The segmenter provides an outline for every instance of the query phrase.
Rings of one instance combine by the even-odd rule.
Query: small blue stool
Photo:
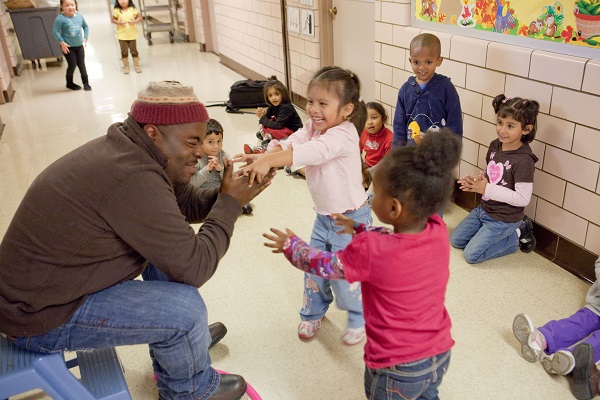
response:
[[[124,376],[122,367],[114,348],[98,349],[87,351],[78,351],[75,359],[65,362],[63,352],[49,354],[30,351],[15,346],[5,338],[0,336],[0,400],[35,389],[40,389],[56,400],[131,400]],[[79,366],[81,377],[80,382],[68,369]]]

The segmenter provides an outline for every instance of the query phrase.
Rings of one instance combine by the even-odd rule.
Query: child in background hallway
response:
[[[515,317],[513,324],[513,331],[516,337],[521,344],[521,352],[526,361],[533,362],[540,361],[546,371],[551,374],[567,375],[572,372],[574,381],[573,390],[575,397],[579,400],[589,400],[596,396],[600,395],[600,373],[598,369],[600,362],[600,257],[595,262],[596,280],[590,288],[586,297],[586,305],[568,318],[550,321],[540,328],[536,328],[531,318],[525,314],[520,314]]]
[[[291,101],[288,91],[281,81],[274,79],[270,79],[265,85],[263,90],[264,94],[265,102],[269,105],[266,109],[261,107],[257,108],[255,115],[259,117],[260,128],[256,135],[261,141],[261,146],[244,145],[244,150],[245,154],[264,153],[270,140],[275,139],[282,140],[288,137],[303,126],[302,121]]]
[[[199,159],[196,167],[197,173],[192,176],[190,183],[201,188],[207,189],[211,188],[220,187],[223,179],[224,163],[223,159],[231,160],[230,155],[222,149],[223,145],[223,139],[224,131],[222,125],[214,119],[208,119],[206,134],[202,142],[201,148],[205,155]],[[243,206],[243,214],[250,214],[253,210],[249,203]]]
[[[362,186],[361,161],[358,130],[364,128],[365,112],[364,105],[360,99],[360,83],[358,77],[350,71],[337,67],[325,67],[319,70],[308,85],[306,110],[309,118],[305,125],[286,140],[272,141],[266,154],[260,155],[237,155],[234,161],[255,161],[241,170],[250,176],[250,182],[261,181],[272,168],[287,166],[304,165],[306,170],[306,179],[317,213],[310,241],[311,246],[324,251],[335,251],[343,249],[351,240],[351,234],[337,234],[344,228],[335,226],[332,214],[340,213],[360,223],[371,223],[371,213],[366,194]],[[302,339],[312,339],[321,325],[321,321],[333,299],[332,288],[339,308],[348,311],[348,324],[342,340],[345,345],[358,344],[365,336],[364,320],[360,284],[356,283],[352,285],[342,280],[331,280],[307,273],[304,277],[304,293],[303,306],[300,312],[301,321],[298,327],[298,336]]]
[[[141,22],[142,16],[136,8],[132,0],[116,0],[113,12],[112,22],[117,24],[116,37],[119,41],[123,65],[123,70],[124,74],[129,74],[129,69],[128,50],[131,52],[134,68],[137,73],[142,72],[139,62],[137,47],[137,39],[139,35],[136,23]]]
[[[303,271],[330,279],[341,279],[361,283],[366,322],[367,341],[364,358],[366,365],[364,377],[365,391],[368,399],[438,399],[438,388],[449,365],[451,348],[454,343],[450,333],[451,321],[444,304],[449,274],[450,249],[446,225],[436,212],[448,201],[453,190],[453,178],[450,173],[460,158],[461,141],[448,129],[444,127],[439,134],[426,136],[420,146],[393,149],[379,164],[374,179],[373,210],[382,223],[393,225],[393,230],[366,226],[340,214],[333,214],[337,224],[342,225],[347,233],[356,235],[345,249],[333,252],[322,251],[309,246],[288,229],[284,232],[271,228],[272,234],[262,235],[273,242],[264,243],[276,253],[283,253],[292,264]]]
[[[363,181],[368,189],[371,179],[364,174],[371,174],[373,169],[391,148],[393,134],[385,125],[387,119],[387,115],[385,110],[381,104],[376,102],[370,102],[366,104],[367,118],[365,126],[360,138],[360,148],[361,154],[365,151],[365,157],[364,161],[366,165],[366,171],[363,171]]]
[[[532,193],[535,164],[538,159],[533,153],[529,145],[535,138],[539,105],[538,101],[519,98],[508,98],[501,94],[494,98],[492,104],[497,117],[496,130],[498,138],[491,142],[486,157],[487,169],[478,176],[466,176],[457,180],[462,191],[482,193],[482,202],[455,228],[450,237],[452,246],[464,250],[464,257],[468,263],[477,263],[516,252],[519,246],[523,252],[533,251],[535,244],[535,239],[532,232],[533,226],[531,220],[524,215],[524,208],[529,204]]]
[[[449,128],[456,134],[463,136],[462,115],[459,96],[450,79],[435,72],[437,67],[442,64],[440,40],[434,34],[424,33],[413,38],[410,44],[410,63],[415,76],[411,76],[408,80],[399,90],[393,125],[394,134],[393,145],[398,146],[414,145],[429,129],[436,130],[445,126]]]
[[[82,15],[78,13],[78,6],[76,0],[60,0],[61,13],[56,18],[53,27],[53,36],[58,40],[68,65],[66,75],[66,87],[72,90],[78,90],[82,87],[73,82],[73,77],[76,66],[80,72],[84,90],[89,91],[92,89],[89,83],[85,62],[85,55],[84,44],[87,43],[89,30],[86,22]]]

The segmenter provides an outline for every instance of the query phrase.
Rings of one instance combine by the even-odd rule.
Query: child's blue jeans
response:
[[[62,350],[76,350],[148,343],[153,360],[154,370],[158,378],[157,385],[164,399],[179,400],[207,399],[218,387],[220,380],[219,374],[212,368],[208,348],[212,340],[208,328],[206,307],[196,287],[184,284],[166,281],[167,277],[149,263],[143,274],[145,281],[129,280],[89,295],[68,322],[46,334],[30,337],[18,337],[15,342],[18,346],[42,352],[56,352]]]
[[[304,280],[304,296],[303,305],[300,314],[302,320],[311,320],[322,319],[333,300],[332,288],[335,295],[336,305],[341,309],[348,311],[348,328],[356,329],[365,325],[361,297],[360,284],[356,283],[351,285],[345,280],[328,280],[315,275],[305,273]],[[344,249],[352,239],[351,235],[347,234],[340,235],[336,232],[342,231],[343,227],[335,225],[334,220],[329,216],[317,214],[309,245],[320,250],[333,252]],[[370,204],[366,203],[356,210],[342,213],[347,217],[359,223],[372,224]]]
[[[521,221],[513,223],[499,221],[492,218],[479,206],[470,212],[468,216],[463,220],[459,224],[450,235],[450,243],[454,248],[464,249],[464,257],[469,264],[478,263],[491,259],[496,258],[516,252],[518,248],[518,237],[516,230],[520,225]]]
[[[378,369],[372,369],[366,366],[364,377],[365,391],[366,395],[369,400],[415,400],[419,399],[428,400],[434,400],[439,399],[438,394],[438,389],[448,368],[450,360],[450,351],[439,355],[409,363],[396,365],[388,368]]]

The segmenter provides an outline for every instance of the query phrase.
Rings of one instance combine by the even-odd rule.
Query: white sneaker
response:
[[[573,355],[570,351],[560,350],[548,356],[543,356],[541,359],[541,363],[547,373],[551,374],[564,375],[571,373],[575,365],[575,360]]]
[[[321,326],[321,319],[316,320],[305,320],[301,321],[299,325],[297,330],[299,338],[306,340],[311,339],[316,335],[317,331]]]
[[[342,338],[342,342],[346,345],[350,346],[355,345],[362,341],[366,335],[364,326],[359,328],[348,328]]]
[[[530,317],[522,313],[516,316],[513,322],[513,332],[515,336],[521,344],[521,351],[523,358],[532,363],[540,360],[543,356],[547,356],[544,351],[547,346],[545,338],[535,327]]]

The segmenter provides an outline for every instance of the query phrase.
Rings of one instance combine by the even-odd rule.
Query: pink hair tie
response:
[[[502,104],[505,104],[506,102],[511,100],[511,99],[510,97],[506,97],[503,101],[502,99]]]

